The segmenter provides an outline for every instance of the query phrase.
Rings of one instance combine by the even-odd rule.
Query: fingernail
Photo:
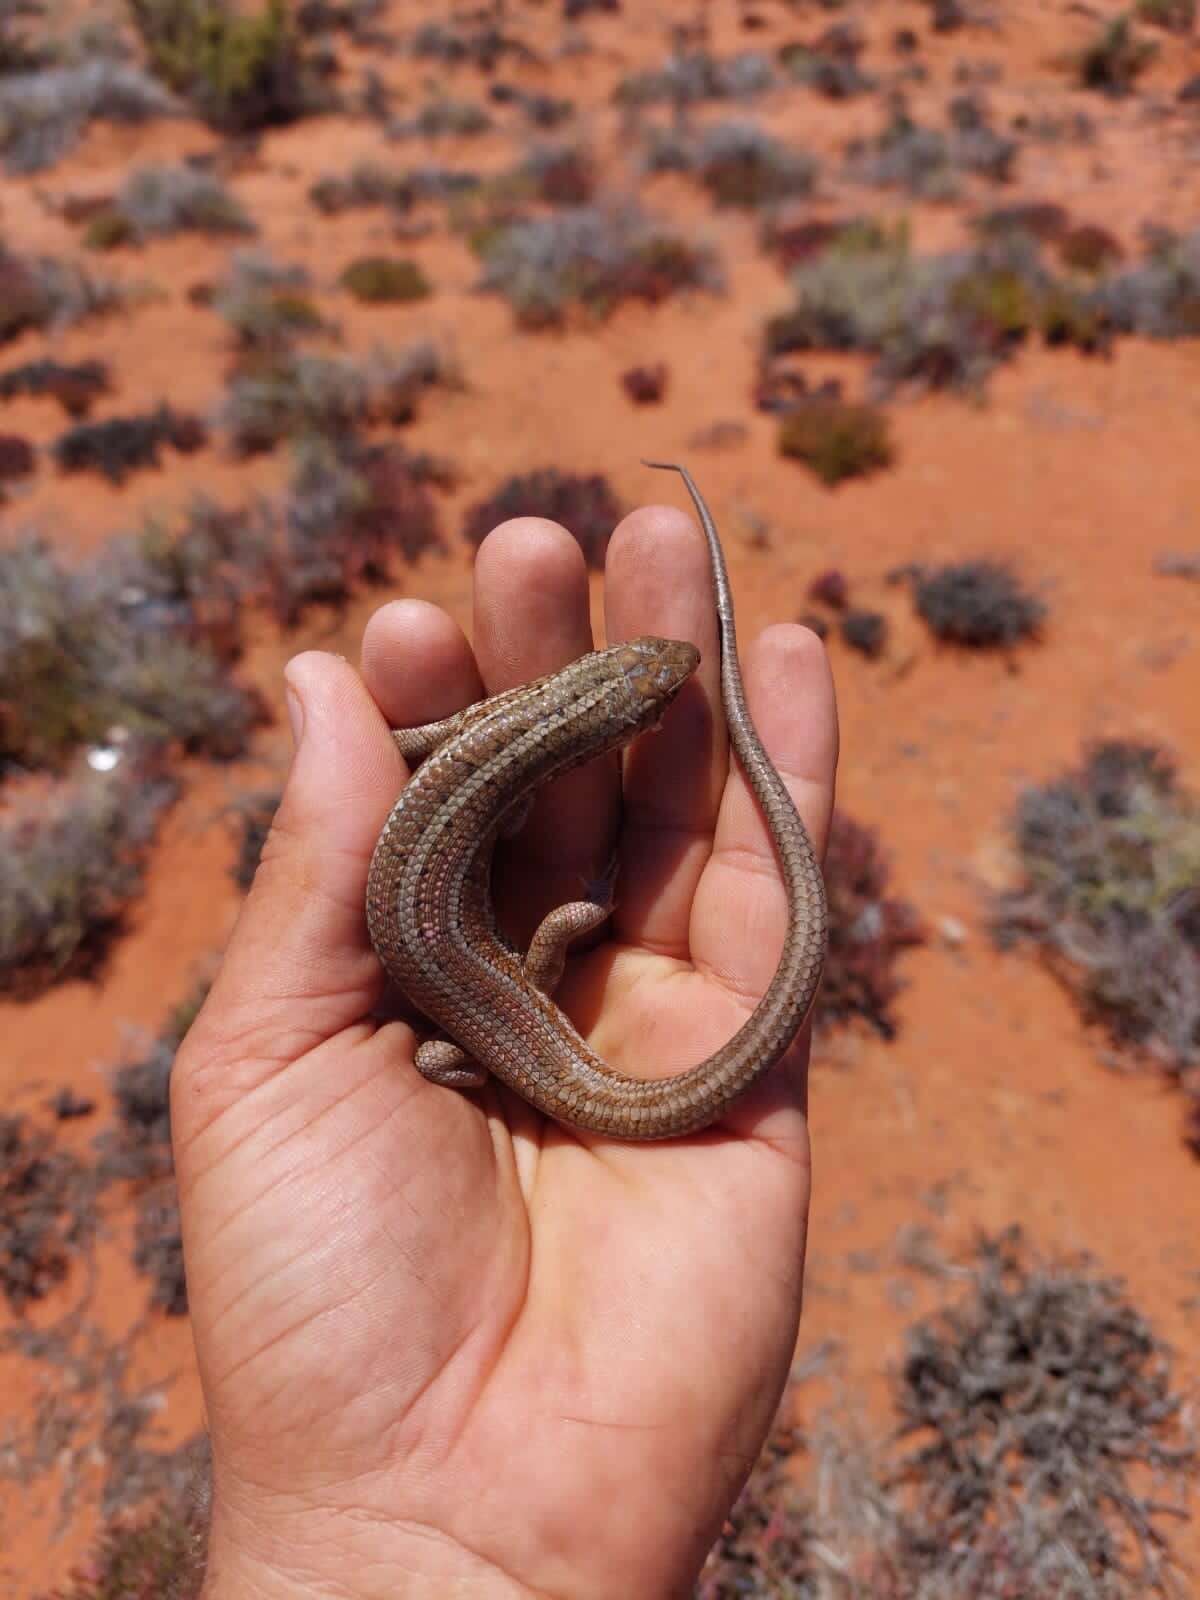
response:
[[[292,734],[294,746],[298,748],[302,737],[304,726],[304,711],[303,704],[299,696],[290,683],[285,682],[285,689],[286,707]]]

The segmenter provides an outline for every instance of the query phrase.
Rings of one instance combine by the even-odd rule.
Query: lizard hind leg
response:
[[[552,996],[563,974],[568,947],[577,939],[599,928],[610,915],[614,907],[614,891],[617,869],[617,857],[615,851],[602,875],[585,887],[589,898],[559,905],[545,917],[537,929],[524,959],[524,974],[530,984],[548,996]]]
[[[431,1039],[418,1046],[415,1058],[417,1069],[428,1081],[450,1088],[465,1089],[481,1087],[487,1080],[487,1071],[452,1040]]]

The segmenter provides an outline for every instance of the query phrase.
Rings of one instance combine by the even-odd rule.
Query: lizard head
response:
[[[700,652],[689,642],[645,636],[611,648],[610,653],[623,674],[635,703],[639,707],[638,724],[643,727],[657,726],[663,714],[700,662]]]

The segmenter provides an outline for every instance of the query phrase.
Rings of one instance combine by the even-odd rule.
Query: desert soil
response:
[[[1108,359],[1030,348],[991,379],[983,404],[941,394],[891,403],[898,458],[892,470],[830,490],[774,452],[774,423],[752,406],[756,342],[764,318],[788,304],[787,277],[758,249],[754,218],[714,209],[678,177],[642,181],[645,204],[700,231],[721,250],[728,292],[620,309],[606,322],[543,335],[517,333],[505,303],[476,293],[477,263],[444,227],[398,247],[381,211],[323,219],[305,198],[310,181],[368,154],[402,165],[425,158],[487,170],[512,160],[511,133],[389,147],[365,119],[326,115],[264,136],[228,179],[275,258],[308,265],[352,350],[432,332],[453,342],[467,381],[462,392],[430,394],[404,442],[452,458],[461,481],[438,498],[449,549],[421,559],[339,615],[317,610],[287,636],[263,620],[240,671],[280,706],[280,668],[290,653],[312,645],[355,655],[365,618],[388,593],[421,594],[469,623],[470,553],[457,534],[465,509],[513,473],[543,466],[606,474],[627,507],[664,491],[637,466],[642,455],[688,459],[724,527],[743,634],[807,611],[806,586],[821,569],[842,568],[858,603],[886,612],[892,628],[883,658],[867,661],[830,635],[842,722],[839,804],[880,833],[897,892],[919,908],[931,938],[905,957],[894,1041],[855,1029],[829,1037],[816,1054],[811,1095],[816,1178],[801,1351],[837,1340],[835,1376],[811,1388],[814,1411],[838,1384],[872,1417],[887,1423],[887,1376],[906,1324],[942,1292],[899,1273],[897,1231],[920,1223],[953,1253],[978,1230],[1020,1221],[1045,1252],[1090,1250],[1176,1348],[1182,1386],[1200,1383],[1200,1168],[1181,1143],[1182,1100],[1152,1071],[1119,1071],[1061,987],[1025,953],[997,954],[987,936],[988,892],[1013,880],[1009,820],[1019,791],[1076,763],[1084,742],[1106,734],[1152,741],[1174,753],[1185,785],[1200,789],[1200,586],[1154,574],[1154,556],[1200,540],[1200,344],[1122,340]],[[1169,38],[1133,97],[1115,102],[1071,89],[1056,61],[1114,7],[1008,0],[984,8],[991,20],[944,37],[930,33],[926,6],[885,0],[847,9],[868,35],[864,65],[889,68],[895,29],[916,27],[930,78],[911,99],[939,119],[959,61],[995,63],[1001,77],[984,91],[1000,125],[1022,108],[1085,109],[1099,129],[1091,146],[1025,144],[1007,190],[968,187],[963,203],[937,207],[843,185],[833,159],[850,134],[879,125],[878,96],[837,104],[796,88],[747,111],[827,161],[813,215],[907,212],[922,248],[962,241],[972,204],[1047,197],[1112,230],[1135,255],[1142,223],[1186,226],[1200,217],[1200,123],[1172,101],[1177,85],[1200,68],[1200,40]],[[281,719],[256,738],[252,757],[225,767],[184,763],[185,796],[165,822],[148,883],[99,982],[66,982],[30,1003],[0,1002],[0,1108],[44,1118],[47,1099],[64,1085],[99,1102],[95,1116],[64,1126],[61,1138],[83,1150],[112,1107],[110,1075],[136,1029],[150,1035],[221,949],[238,911],[228,805],[285,772],[289,742]],[[188,235],[117,254],[115,267],[158,285],[159,297],[125,314],[65,331],[51,342],[58,359],[104,358],[115,379],[96,416],[171,404],[211,414],[222,393],[229,343],[219,320],[186,292],[222,272],[230,244]],[[24,1315],[27,1326],[54,1326],[74,1304],[132,1355],[127,1388],[160,1395],[152,1443],[166,1450],[203,1423],[187,1321],[146,1312],[147,1289],[128,1264],[131,1218],[109,1208],[93,1261]],[[282,482],[283,453],[239,464],[215,438],[207,449],[112,488],[97,477],[60,477],[45,453],[30,485],[5,508],[5,531],[35,526],[76,559],[152,512],[168,515],[199,488],[232,505]],[[983,555],[1007,558],[1050,609],[1043,642],[1001,657],[936,646],[890,572],[908,563]],[[560,9],[512,7],[511,19],[547,64],[498,73],[571,98],[598,151],[615,150],[610,88],[620,74],[662,59],[685,6],[626,3],[625,14],[585,19],[591,54],[560,60]],[[4,234],[20,250],[75,255],[79,237],[44,200],[112,190],[131,164],[208,151],[216,137],[194,120],[95,130],[51,171],[2,183]],[[64,1463],[23,1482],[0,1480],[0,1593],[23,1598],[62,1581],[95,1535],[103,1461],[83,1462],[71,1511],[63,1518]],[[423,264],[438,292],[415,307],[359,307],[332,286],[343,264],[369,249],[399,250]],[[743,33],[731,6],[710,8],[715,55],[815,34],[832,19],[816,8],[762,5],[763,30]],[[40,1401],[67,1380],[11,1350],[0,1355],[1,1436],[26,1437]],[[3,428],[48,447],[65,424],[53,401],[21,398],[6,404]],[[628,366],[662,361],[671,375],[662,407],[633,408],[618,381]],[[862,359],[817,357],[805,369],[863,389]],[[401,53],[374,63],[399,94],[427,74]],[[47,353],[44,337],[30,334],[4,350],[6,366]],[[400,34],[438,8],[392,5],[387,20]],[[477,96],[484,79],[468,67],[453,72],[453,93]],[[1178,1537],[1200,1572],[1200,1534],[1192,1524]]]

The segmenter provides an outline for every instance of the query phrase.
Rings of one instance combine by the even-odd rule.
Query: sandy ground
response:
[[[1115,734],[1161,743],[1177,757],[1184,783],[1200,787],[1200,588],[1152,573],[1157,552],[1196,547],[1200,522],[1200,344],[1121,343],[1110,360],[1029,349],[991,381],[985,405],[939,396],[893,404],[896,468],[831,492],[774,453],[774,426],[750,401],[760,325],[789,300],[785,277],[756,249],[754,221],[716,212],[677,178],[642,185],[646,203],[696,227],[722,250],[729,293],[619,311],[608,323],[559,335],[515,336],[506,306],[475,294],[476,263],[444,230],[397,247],[380,212],[322,219],[304,197],[311,179],[371,153],[402,165],[421,156],[488,170],[511,157],[509,136],[387,148],[366,122],[325,117],[270,136],[230,182],[277,258],[307,263],[351,350],[431,332],[454,343],[468,386],[428,397],[404,442],[451,456],[462,484],[439,501],[451,549],[400,574],[388,592],[421,593],[469,621],[469,554],[457,536],[463,510],[514,472],[544,465],[605,474],[628,506],[662,491],[636,464],[642,454],[688,458],[723,523],[743,633],[805,611],[807,582],[830,565],[848,573],[856,602],[885,611],[893,627],[886,655],[870,663],[831,640],[842,718],[841,805],[880,832],[898,893],[915,903],[933,932],[929,945],[906,955],[897,1039],[839,1035],[817,1054],[812,1093],[816,1185],[802,1349],[839,1340],[838,1379],[870,1414],[886,1418],[886,1375],[905,1325],[934,1295],[900,1280],[891,1254],[898,1228],[916,1221],[950,1248],[1019,1219],[1043,1251],[1090,1249],[1178,1350],[1182,1385],[1200,1382],[1200,1169],[1180,1143],[1181,1103],[1154,1075],[1116,1072],[1059,987],[1024,954],[996,955],[985,932],[987,891],[1011,880],[1007,823],[1020,788],[1074,764],[1086,739]],[[967,187],[971,201],[1052,198],[1134,246],[1143,221],[1183,224],[1200,216],[1200,124],[1166,110],[1180,81],[1200,68],[1200,41],[1168,38],[1137,95],[1118,103],[1068,90],[1054,60],[1090,31],[1078,7],[1012,2],[986,8],[993,24],[945,37],[929,35],[924,7],[899,2],[849,8],[867,32],[866,66],[892,67],[895,28],[917,27],[929,76],[912,103],[938,120],[958,61],[996,62],[1004,77],[985,91],[1001,123],[1020,109],[1087,110],[1101,131],[1091,147],[1026,144],[1011,193]],[[109,1105],[108,1074],[137,1028],[152,1034],[223,944],[237,911],[227,806],[285,770],[288,744],[282,722],[256,740],[253,758],[223,769],[188,764],[185,796],[167,820],[143,897],[99,984],[66,983],[30,1004],[0,1003],[0,1109],[36,1111],[63,1084]],[[187,302],[187,288],[220,273],[228,244],[185,236],[101,260],[163,292],[128,315],[72,329],[52,341],[59,359],[104,358],[115,376],[97,417],[170,402],[208,414],[219,399],[229,350],[219,319]],[[149,512],[167,514],[199,488],[230,504],[281,482],[283,458],[235,464],[218,443],[114,489],[97,479],[57,477],[48,459],[4,516],[7,531],[33,524],[78,557]],[[982,555],[1007,557],[1050,608],[1044,642],[1005,661],[936,647],[889,573],[906,563]],[[116,1339],[134,1331],[130,1388],[161,1385],[160,1446],[184,1440],[202,1420],[186,1322],[145,1315],[145,1288],[128,1267],[128,1218],[113,1214],[97,1251],[88,1315]],[[2,184],[4,232],[24,250],[73,251],[75,232],[47,209],[45,196],[109,191],[133,161],[180,158],[215,144],[197,123],[98,130],[51,172]],[[616,126],[605,97],[616,75],[663,56],[676,7],[627,3],[626,16],[588,19],[593,54],[556,63],[559,13],[513,11],[549,64],[502,75],[573,97],[600,150]],[[72,1514],[60,1525],[61,1470],[25,1486],[0,1481],[0,1593],[22,1598],[61,1581],[93,1537],[101,1460],[86,1467]],[[439,292],[416,308],[365,310],[331,288],[342,265],[367,248],[396,248],[422,262]],[[838,105],[792,90],[746,112],[826,156],[881,118],[876,96]],[[279,669],[289,653],[312,644],[353,654],[378,592],[337,618],[315,612],[286,639],[264,624],[243,668],[279,704]],[[962,239],[967,205],[914,207],[838,184],[832,166],[811,212],[908,209],[923,247]],[[813,35],[835,17],[763,6],[764,31],[740,32],[732,8],[712,8],[716,54]],[[0,1354],[5,1423],[20,1435],[54,1372],[12,1353]],[[2,427],[48,446],[65,424],[50,400],[8,402]],[[617,381],[627,366],[657,361],[670,368],[667,404],[635,411]],[[53,1324],[87,1287],[82,1267],[26,1320]],[[862,387],[862,363],[819,358],[808,369]],[[422,73],[400,55],[380,63],[388,80],[413,93]],[[741,441],[704,452],[693,441],[720,422],[740,425]],[[46,353],[46,340],[30,335],[4,350],[4,367]],[[99,1122],[68,1125],[63,1137],[83,1149]],[[1200,1531],[1187,1527],[1180,1546],[1200,1570]],[[452,91],[477,94],[478,74],[453,74]],[[394,24],[410,26],[419,8],[395,5]]]

